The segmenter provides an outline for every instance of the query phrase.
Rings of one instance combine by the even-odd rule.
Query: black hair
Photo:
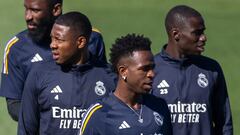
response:
[[[88,40],[90,36],[92,31],[92,27],[90,21],[87,16],[79,12],[69,12],[67,13],[62,15],[58,17],[55,21],[55,23],[60,25],[69,26],[71,31],[73,31],[76,36],[80,36],[80,35],[85,37]]]
[[[168,34],[172,28],[177,26],[181,26],[184,25],[185,20],[191,17],[200,17],[202,18],[201,14],[196,10],[188,6],[184,5],[180,5],[176,6],[171,9],[170,10],[167,14],[166,18],[165,19],[165,27]]]
[[[117,66],[119,62],[120,59],[124,57],[127,57],[132,55],[134,51],[143,51],[141,50],[151,51],[151,46],[150,48],[151,43],[150,39],[141,35],[137,35],[133,33],[134,34],[127,34],[126,36],[122,36],[122,37],[116,39],[114,44],[113,44],[111,49],[110,50],[110,61],[112,65],[113,71],[117,73]]]
[[[56,4],[58,4],[58,3],[62,5],[63,1],[64,0],[46,0],[49,1],[50,6],[52,7]]]

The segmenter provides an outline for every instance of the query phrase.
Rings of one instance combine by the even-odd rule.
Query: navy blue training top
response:
[[[104,65],[96,66],[98,64],[90,62],[77,66],[60,66],[53,62],[45,62],[38,65],[31,70],[27,78],[24,89],[22,101],[22,107],[19,116],[18,135],[27,135],[25,134],[34,135],[38,134],[45,135],[53,134],[62,135],[72,135],[77,133],[80,127],[82,118],[87,109],[92,104],[97,100],[102,98],[107,95],[115,89],[115,74],[112,73],[111,70]]]
[[[24,84],[24,83],[29,72],[33,65],[39,62],[43,61],[47,61],[52,59],[52,55],[49,43],[36,43],[32,41],[28,34],[28,33],[27,29],[14,37],[8,42],[5,48],[4,58],[3,62],[1,78],[0,96],[2,96],[8,98],[21,100]],[[104,63],[106,63],[107,62],[105,54],[105,48],[103,40],[101,35],[97,30],[93,29],[88,46],[89,51],[90,51],[95,58]]]
[[[166,103],[161,99],[147,93],[143,98],[142,109],[142,114],[141,110],[137,110],[137,114],[141,114],[142,120],[143,121],[139,121],[139,116],[123,102],[119,99],[112,93],[109,97],[105,98],[101,101],[91,106],[85,114],[83,122],[79,135],[172,135],[172,129],[170,119],[170,115]]]
[[[184,59],[179,60],[171,58],[163,49],[159,54],[155,55],[155,64],[156,62],[155,71],[156,75],[154,79],[153,86],[153,94],[166,100],[169,109],[171,113],[171,117],[173,126],[173,134],[176,135],[232,135],[233,133],[232,119],[227,89],[224,77],[222,70],[220,66],[216,61],[206,57],[202,56],[190,56]]]

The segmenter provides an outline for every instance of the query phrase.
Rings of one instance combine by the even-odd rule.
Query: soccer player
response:
[[[156,62],[155,71],[156,75],[153,84],[153,94],[165,99],[168,104],[168,107],[171,112],[171,118],[173,126],[173,134],[178,135],[233,135],[233,129],[230,106],[225,79],[220,65],[213,59],[201,55],[204,49],[207,38],[204,32],[206,28],[205,27],[204,20],[200,13],[191,7],[183,5],[179,5],[172,8],[168,13],[165,20],[165,25],[168,36],[168,42],[159,54],[155,55],[155,64]]]
[[[91,32],[91,26],[90,22],[86,16],[78,12],[69,12],[57,18],[51,32],[51,37],[52,41],[50,46],[52,51],[52,55],[55,62],[44,62],[33,67],[28,76],[26,82],[23,93],[22,106],[19,119],[18,132],[19,135],[34,135],[38,134],[45,135],[53,134],[62,135],[72,135],[77,133],[80,126],[82,117],[88,107],[98,99],[100,99],[115,89],[114,74],[108,67],[108,65],[100,63],[88,51],[87,46]]]
[[[24,83],[29,72],[33,65],[42,61],[45,61],[52,58],[51,50],[49,46],[51,41],[50,34],[51,29],[53,24],[55,20],[62,12],[62,0],[24,0],[25,14],[25,18],[27,25],[27,30],[22,31],[11,39],[6,45],[3,63],[3,68],[1,77],[1,81],[0,96],[6,97],[7,105],[9,113],[12,118],[17,121],[18,119],[19,107],[21,102]],[[88,47],[93,56],[106,63],[105,49],[104,45],[103,40],[100,33],[93,30],[90,39]]]
[[[142,36],[137,35],[133,34],[128,35],[117,39],[115,43],[112,47],[110,55],[110,60],[112,64],[114,70],[118,75],[118,81],[117,86],[115,92],[108,97],[90,107],[85,116],[80,130],[80,135],[125,135],[170,135],[172,131],[171,132],[171,127],[170,114],[166,103],[161,99],[154,96],[148,93],[151,91],[154,74],[153,70],[154,66],[154,62],[150,47],[151,43],[149,39]]]

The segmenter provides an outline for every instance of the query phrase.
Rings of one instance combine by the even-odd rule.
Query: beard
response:
[[[53,25],[54,21],[55,20],[51,19],[45,18],[47,19],[42,19],[44,20],[37,22],[39,23],[35,23],[31,21],[28,21],[27,24],[30,23],[34,24],[37,27],[33,29],[28,29],[28,34],[32,39],[33,41],[38,43],[40,42],[49,41],[51,40],[50,37],[51,30]]]

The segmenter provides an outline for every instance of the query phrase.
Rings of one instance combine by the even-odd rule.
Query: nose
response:
[[[154,70],[152,69],[148,71],[147,76],[148,77],[152,79],[154,78],[155,74]]]
[[[57,48],[57,45],[55,41],[54,40],[53,38],[50,45],[50,47],[52,50]]]
[[[205,34],[203,34],[201,35],[199,40],[203,42],[206,42],[207,40],[207,38]]]
[[[25,20],[28,21],[33,19],[32,11],[28,9],[25,9]]]

